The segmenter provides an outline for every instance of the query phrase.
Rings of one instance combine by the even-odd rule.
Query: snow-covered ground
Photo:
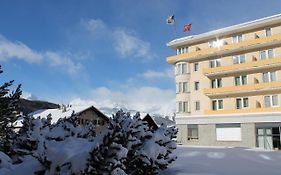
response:
[[[160,173],[162,175],[281,175],[281,151],[270,151],[255,149],[239,148],[199,147],[195,147],[179,146],[175,152],[179,158],[169,166],[168,169]]]

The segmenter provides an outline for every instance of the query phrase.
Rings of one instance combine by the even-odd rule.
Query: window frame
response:
[[[187,140],[193,140],[191,141],[199,140],[198,124],[187,124]]]
[[[234,85],[237,86],[241,86],[249,84],[248,83],[248,75],[241,75],[239,76],[235,76],[234,79]],[[246,77],[246,82],[244,85],[243,82],[243,77]],[[239,83],[241,84],[236,84],[236,78],[240,79],[239,80]]]
[[[215,48],[215,45],[217,44],[215,44],[217,40],[218,39],[212,39],[208,41],[209,48]]]
[[[213,111],[222,110],[224,109],[223,99],[216,99],[212,100],[211,106],[212,104],[212,109]],[[219,108],[220,104],[219,106],[219,102],[222,102],[222,108]],[[214,106],[214,101],[216,105],[215,104],[215,109]]]
[[[198,72],[199,70],[199,64],[200,63],[197,62],[193,63],[194,67],[194,72]]]
[[[275,95],[265,95],[264,98],[264,107],[266,108],[275,107],[279,107],[280,106],[279,101],[279,95],[277,94],[273,94]],[[275,105],[273,105],[273,97],[278,97],[276,98],[277,100],[277,104]],[[266,97],[270,98],[269,99],[269,106],[266,105],[266,99],[265,101]]]
[[[278,79],[276,71],[271,71],[273,72],[264,72],[262,73],[262,77],[263,83],[268,83],[277,81]],[[274,81],[272,78],[272,73],[274,73],[275,79]],[[266,77],[263,75],[266,75],[268,81],[265,81],[264,77]]]
[[[181,75],[188,74],[188,64],[186,63],[177,63],[175,66],[175,75]]]
[[[235,99],[236,107],[236,109],[240,109],[249,108],[249,98],[247,97],[239,97]],[[240,100],[241,100],[241,107],[239,108],[237,104],[238,104],[237,101]],[[247,104],[247,106],[244,105]],[[246,103],[244,102],[247,101]]]
[[[195,102],[195,111],[200,111],[201,109],[200,102],[201,101],[197,100]]]
[[[189,113],[190,112],[189,101],[177,101],[176,104],[177,105],[176,108],[177,108],[176,112],[179,113]]]
[[[260,60],[262,60],[271,59],[275,57],[275,53],[273,47],[272,49],[262,50],[260,52],[259,56]],[[272,57],[268,57],[270,56],[269,51],[272,51]],[[265,58],[262,57],[262,53],[265,53]]]
[[[238,55],[232,56],[233,62],[233,64],[238,64],[242,64],[246,62],[246,55],[244,54],[240,55]],[[243,62],[241,58],[242,58],[243,55],[244,56],[244,60]],[[237,58],[237,63],[235,61]]]
[[[222,78],[217,78],[215,79],[211,79],[211,88],[214,88],[212,89],[217,88],[221,88],[222,86]],[[215,86],[212,85],[216,84],[215,85]],[[215,82],[214,84],[212,83]]]
[[[265,36],[267,37],[272,36],[272,28],[271,27],[267,27],[266,29],[265,27]],[[266,32],[270,31],[270,35],[268,35],[268,33]]]
[[[200,82],[199,81],[195,81],[194,84],[194,90],[197,91],[200,89]]]
[[[211,60],[209,62],[209,67],[212,68],[221,67],[221,59],[219,58]]]
[[[235,34],[237,35],[233,35],[232,38],[232,43],[238,43],[243,42],[244,38],[244,35],[242,34]],[[239,36],[241,36],[241,41],[239,41]],[[235,38],[235,39],[234,40],[234,38]]]

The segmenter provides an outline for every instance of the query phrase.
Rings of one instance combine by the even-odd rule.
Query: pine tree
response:
[[[5,83],[1,86],[0,87],[0,150],[7,154],[11,156],[13,153],[12,149],[12,145],[15,135],[14,128],[14,124],[17,119],[18,119],[19,115],[18,103],[20,96],[22,92],[20,88],[22,86],[20,85],[19,84],[15,91],[10,92],[9,87],[13,85],[14,80],[10,81]],[[0,74],[3,72],[0,65]]]
[[[100,174],[104,175],[119,174],[125,174],[124,170],[125,168],[123,164],[126,159],[127,151],[127,149],[123,147],[120,143],[120,140],[122,140],[123,134],[121,130],[122,128],[121,124],[117,122],[116,117],[115,115],[109,122],[109,124],[108,129],[104,130],[100,135],[99,133],[95,139],[96,144],[92,151],[90,153],[90,157],[87,170],[86,169],[86,174]]]
[[[102,135],[98,135],[95,141],[99,144],[91,151],[88,168],[86,173],[93,174],[112,174],[118,170],[120,175],[122,171],[123,174],[140,175],[144,174],[153,175],[159,173],[160,170],[166,169],[169,164],[176,159],[171,154],[176,147],[175,141],[173,139],[176,135],[177,130],[173,127],[160,126],[159,129],[155,130],[150,129],[145,121],[141,120],[139,113],[138,113],[132,117],[129,113],[126,113],[121,110],[116,113],[110,121],[109,130],[105,130]]]

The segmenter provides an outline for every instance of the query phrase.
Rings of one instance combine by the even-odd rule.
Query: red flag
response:
[[[191,30],[192,24],[190,23],[186,24],[185,23],[183,31],[186,32]]]

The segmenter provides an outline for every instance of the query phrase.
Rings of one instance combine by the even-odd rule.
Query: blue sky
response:
[[[58,103],[91,104],[111,107],[122,103],[129,108],[145,111],[161,111],[165,113],[175,109],[175,86],[172,66],[164,61],[167,56],[174,54],[174,51],[166,47],[166,43],[173,38],[173,28],[165,23],[168,15],[175,14],[178,37],[196,34],[276,14],[281,13],[281,3],[277,0],[183,0],[109,0],[102,1],[86,0],[81,1],[75,0],[27,0],[23,1],[7,0],[1,0],[0,13],[0,62],[5,72],[1,76],[1,81],[15,79],[17,84],[21,82],[25,97],[42,99]],[[185,23],[192,23],[191,32],[183,34],[182,30]]]

